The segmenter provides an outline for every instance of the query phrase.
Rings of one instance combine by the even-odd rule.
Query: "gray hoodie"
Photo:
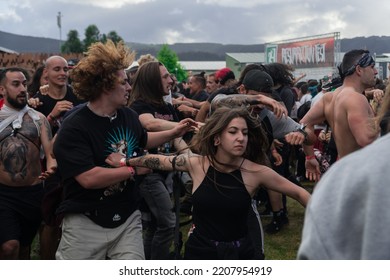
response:
[[[362,149],[349,155],[338,161],[326,172],[317,185],[310,200],[306,211],[301,245],[298,252],[298,259],[327,260],[325,259],[342,260],[371,259],[390,259],[390,210],[389,206],[390,200],[390,170],[389,166],[390,152],[390,133]]]

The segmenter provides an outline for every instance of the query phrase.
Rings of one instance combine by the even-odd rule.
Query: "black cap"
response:
[[[274,86],[273,80],[271,76],[267,73],[263,71],[255,69],[250,71],[245,75],[245,76],[242,82],[242,83],[248,91],[249,90],[254,90],[260,92],[270,92],[272,87]]]

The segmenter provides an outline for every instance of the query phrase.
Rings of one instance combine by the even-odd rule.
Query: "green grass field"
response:
[[[288,198],[287,207],[288,210],[289,224],[284,226],[281,231],[275,234],[270,234],[264,233],[264,242],[265,258],[268,260],[291,260],[296,259],[297,253],[300,243],[303,224],[305,208],[298,203],[294,200]],[[262,222],[264,226],[271,222],[272,218],[266,218],[262,217]]]

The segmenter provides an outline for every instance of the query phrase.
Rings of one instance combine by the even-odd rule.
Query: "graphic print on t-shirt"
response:
[[[132,133],[129,128],[125,128],[121,127],[122,128],[116,128],[111,134],[110,132],[108,138],[106,141],[106,146],[105,148],[106,152],[106,156],[112,153],[119,153],[125,157],[135,157],[141,155],[139,152],[139,144],[136,137]],[[106,197],[111,196],[119,192],[122,192],[126,185],[127,181],[126,181],[111,185],[105,189],[104,194]]]
[[[139,144],[136,137],[133,134],[128,128],[122,128],[117,128],[111,133],[106,141],[108,145],[107,150],[107,156],[112,153],[119,153],[126,157],[132,157],[139,156]]]

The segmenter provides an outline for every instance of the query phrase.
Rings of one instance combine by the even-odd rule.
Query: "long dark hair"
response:
[[[28,90],[29,94],[33,97],[39,90],[41,85],[40,82],[45,66],[43,65],[39,67],[35,70],[31,83],[28,86]]]
[[[149,104],[153,104],[157,106],[164,106],[165,104],[163,97],[165,93],[163,88],[160,71],[160,67],[164,64],[154,61],[152,62],[148,62],[140,66],[134,78],[131,92],[129,102],[129,106],[137,100],[141,100]]]
[[[206,156],[211,163],[216,163],[221,164],[216,158],[217,147],[214,144],[214,138],[222,134],[223,131],[232,120],[236,118],[244,118],[248,127],[248,143],[243,157],[257,163],[266,165],[268,163],[266,151],[268,147],[268,140],[259,120],[254,116],[252,116],[246,107],[237,107],[233,108],[222,106],[215,111],[207,120],[205,124],[195,136],[192,140],[191,145],[200,155]]]

